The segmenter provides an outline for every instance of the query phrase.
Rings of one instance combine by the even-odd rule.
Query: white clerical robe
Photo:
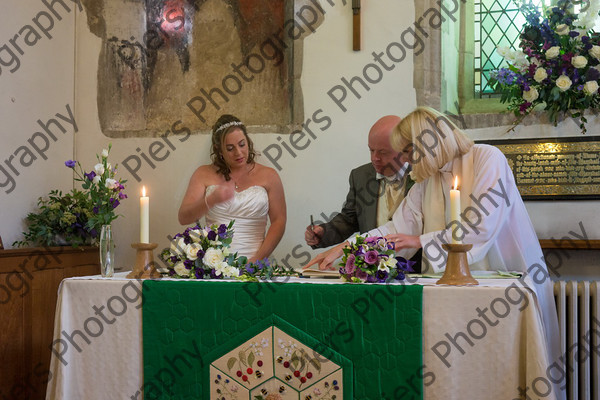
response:
[[[535,291],[547,335],[551,360],[559,362],[560,352],[557,317],[553,294],[553,284],[550,280],[542,251],[532,223],[516,186],[512,172],[503,154],[497,148],[487,145],[475,145],[469,153],[446,164],[437,175],[419,183],[415,183],[389,222],[368,232],[369,236],[383,236],[393,233],[403,233],[409,235],[418,235],[423,249],[423,272],[429,266],[436,272],[444,269],[447,255],[440,245],[451,242],[453,230],[462,241],[474,245],[467,255],[471,271],[484,270],[517,271],[526,273],[523,282]],[[461,195],[461,221],[451,222],[449,216],[449,191],[453,176],[459,176]],[[398,254],[408,258],[415,253],[416,249],[403,249]],[[437,224],[441,229],[431,231],[427,229]],[[561,393],[554,392],[561,398]]]

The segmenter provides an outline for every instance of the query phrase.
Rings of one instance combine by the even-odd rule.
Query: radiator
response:
[[[554,290],[559,322],[559,329],[561,341],[561,353],[566,361],[566,366],[563,365],[567,373],[566,384],[567,400],[573,400],[600,399],[599,383],[600,367],[600,356],[598,351],[600,342],[600,281],[556,281],[554,285]],[[566,382],[561,382],[560,387],[564,386]]]

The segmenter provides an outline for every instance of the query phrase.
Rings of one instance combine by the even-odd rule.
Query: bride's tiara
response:
[[[244,124],[240,121],[231,121],[233,122],[226,123],[222,125],[214,131],[217,133],[221,131],[229,128],[233,126],[241,126]]]

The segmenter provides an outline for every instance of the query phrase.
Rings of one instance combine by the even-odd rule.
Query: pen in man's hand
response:
[[[314,224],[313,215],[310,215],[310,221],[311,229],[314,230]]]

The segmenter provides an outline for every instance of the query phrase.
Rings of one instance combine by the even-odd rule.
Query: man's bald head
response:
[[[401,118],[397,116],[389,115],[381,118],[373,125],[369,133],[368,140],[368,144],[371,155],[371,161],[376,171],[385,176],[390,176],[396,173],[403,165],[407,160],[400,154],[392,148],[390,140],[393,129],[400,123]]]

